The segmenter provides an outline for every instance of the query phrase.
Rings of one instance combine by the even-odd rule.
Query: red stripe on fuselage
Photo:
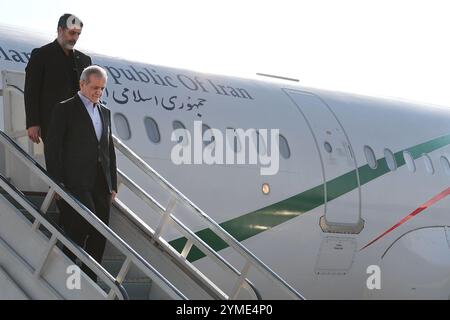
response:
[[[361,251],[368,247],[391,232],[409,220],[416,216],[423,211],[434,205],[436,203],[440,201],[444,198],[450,194],[450,188],[448,188],[427,202],[422,205],[410,214],[404,218],[392,227],[376,238],[369,243],[361,249],[359,250]]]

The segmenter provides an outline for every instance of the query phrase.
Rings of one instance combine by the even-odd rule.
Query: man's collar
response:
[[[78,91],[78,93],[77,93],[81,100],[85,106],[91,106],[93,108],[95,105],[90,99],[84,96],[81,92],[82,91]]]

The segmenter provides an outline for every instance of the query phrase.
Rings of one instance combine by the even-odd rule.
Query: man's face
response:
[[[77,28],[73,28],[71,29],[59,27],[58,30],[58,37],[63,48],[67,50],[73,50],[74,47],[80,35],[82,30]]]
[[[106,79],[102,77],[95,75],[91,75],[87,81],[80,80],[80,90],[83,95],[88,98],[91,102],[96,103],[98,103],[102,95],[106,85]]]

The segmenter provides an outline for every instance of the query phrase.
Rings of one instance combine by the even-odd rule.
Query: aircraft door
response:
[[[314,138],[321,159],[323,172],[325,195],[325,213],[320,222],[321,227],[324,232],[341,233],[358,233],[362,230],[364,221],[361,218],[361,203],[360,186],[357,165],[351,145],[343,127],[331,109],[320,97],[308,92],[293,90],[285,90],[307,122]]]

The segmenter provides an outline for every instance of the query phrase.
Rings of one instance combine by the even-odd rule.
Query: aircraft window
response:
[[[262,135],[257,130],[257,152],[261,155],[265,155],[267,154],[266,143]]]
[[[279,135],[279,146],[280,152],[283,158],[287,159],[290,158],[291,155],[289,145],[287,140],[283,135]]]
[[[172,125],[174,130],[181,129],[186,129],[186,128],[183,123],[177,120],[175,120]],[[186,146],[188,143],[188,137],[186,133],[179,137],[178,143],[179,143],[183,142],[183,146]]]
[[[205,141],[204,139],[203,141],[203,143],[206,147],[215,141],[215,138],[211,131],[210,130],[210,134],[206,136],[209,137],[207,138],[211,137],[210,140]],[[205,133],[209,130],[211,129],[208,125],[204,124],[202,124],[202,132],[203,138],[205,138]]]
[[[390,149],[385,149],[384,152],[385,157],[388,167],[391,171],[395,171],[397,169],[397,165],[394,154],[393,153]]]
[[[416,171],[416,167],[414,159],[409,151],[404,151],[403,154],[404,159],[406,163],[407,167],[410,170],[408,171],[414,172]]]
[[[128,121],[124,115],[120,113],[115,113],[114,116],[114,121],[117,133],[122,140],[128,140],[131,138],[131,134],[130,127]]]
[[[240,152],[241,148],[240,140],[239,139],[237,134],[236,133],[236,129],[230,127],[226,128],[229,130],[233,130],[233,134],[229,139],[227,136],[228,144],[229,142],[229,147],[233,149],[235,153],[236,153]]]
[[[325,147],[326,152],[331,154],[333,150],[333,149],[330,143],[326,141],[324,144],[324,149]]]
[[[153,118],[147,117],[144,120],[144,122],[147,134],[150,140],[154,143],[159,143],[160,141],[160,132],[158,126],[156,122]]]
[[[434,174],[434,167],[431,158],[428,154],[423,154],[424,162],[425,162],[425,166],[427,173],[431,174],[430,175]]]
[[[376,169],[378,165],[378,163],[376,159],[375,154],[371,147],[367,146],[364,146],[364,151],[366,159],[368,164],[371,169]]]
[[[446,156],[442,156],[440,160],[441,160],[441,164],[446,174],[450,176],[450,164],[449,160]]]
[[[173,122],[173,128],[174,130],[179,129],[186,129],[186,128],[182,122],[177,120],[176,120],[174,121]]]

